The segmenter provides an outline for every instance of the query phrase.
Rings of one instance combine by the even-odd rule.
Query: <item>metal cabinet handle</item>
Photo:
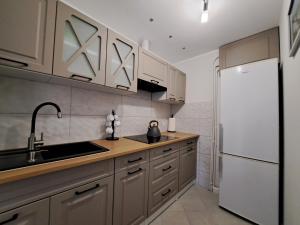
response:
[[[10,218],[4,221],[0,222],[0,225],[3,225],[13,221],[17,219],[19,215],[20,214],[15,213],[17,214],[15,214]]]
[[[163,172],[167,171],[173,167],[170,165],[166,168],[163,168],[162,170]]]
[[[139,158],[132,160],[128,160],[128,163],[133,163],[139,161],[143,159],[144,158],[140,157]]]
[[[90,188],[83,191],[77,191],[76,190],[75,195],[80,195],[93,190],[99,188],[100,186],[101,185],[97,184],[95,186]]]
[[[23,67],[28,67],[28,63],[26,63],[14,60],[4,58],[0,57],[0,64],[6,65],[8,66]]]
[[[170,193],[171,191],[170,187],[166,192],[161,194],[163,197]]]
[[[185,102],[186,101],[180,99],[177,101],[181,102]]]
[[[168,153],[166,152],[172,151],[172,148],[167,149],[163,150],[163,153]]]
[[[187,145],[190,145],[194,143],[195,142],[188,142]]]
[[[193,151],[193,148],[190,148],[186,151],[188,152]]]
[[[115,86],[120,89],[122,89],[129,90],[129,87],[121,85],[119,85]]]
[[[150,81],[153,83],[159,84],[159,81],[153,80]]]
[[[138,168],[137,170],[133,171],[130,172],[129,170],[128,175],[131,175],[139,172],[142,171],[142,168]]]
[[[219,124],[219,152],[222,153],[223,153],[223,133],[224,129],[222,124]]]
[[[88,81],[92,81],[92,78],[83,76],[81,75],[73,74],[70,76],[74,79]]]

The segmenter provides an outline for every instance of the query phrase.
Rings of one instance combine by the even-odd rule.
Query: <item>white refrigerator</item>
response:
[[[278,225],[279,201],[279,99],[278,66],[278,59],[270,59],[235,67],[221,70],[221,84],[220,127],[220,182],[219,205],[224,208],[240,216],[260,225]]]

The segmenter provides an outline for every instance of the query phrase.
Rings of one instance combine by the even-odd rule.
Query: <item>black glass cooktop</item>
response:
[[[172,140],[177,139],[176,137],[172,137],[163,135],[159,138],[148,138],[146,134],[144,134],[142,135],[129,136],[125,137],[125,138],[141,142],[149,144],[153,144],[154,143],[168,141]]]

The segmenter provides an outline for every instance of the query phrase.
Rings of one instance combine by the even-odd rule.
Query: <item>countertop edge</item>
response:
[[[0,185],[41,175],[44,175],[50,173],[85,165],[119,157],[151,149],[183,141],[190,139],[197,138],[201,135],[180,132],[170,133],[164,132],[163,135],[173,136],[177,137],[177,139],[150,145],[131,140],[124,138],[119,139],[122,140],[126,139],[126,142],[132,142],[133,147],[125,151],[121,151],[119,150],[115,152],[106,145],[107,141],[103,140],[95,140],[90,142],[92,142],[108,148],[110,151],[78,157],[56,161],[52,162],[13,169],[4,171],[0,171]],[[115,144],[116,143],[108,142],[111,144]],[[138,147],[134,147],[135,144]]]

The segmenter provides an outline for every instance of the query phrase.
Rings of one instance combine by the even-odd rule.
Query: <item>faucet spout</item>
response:
[[[34,111],[32,116],[31,125],[31,134],[34,134],[35,132],[36,117],[39,110],[43,107],[47,105],[50,105],[56,108],[57,112],[57,116],[58,118],[62,118],[61,110],[59,106],[56,104],[52,102],[46,102],[44,103],[43,103],[37,106]]]

